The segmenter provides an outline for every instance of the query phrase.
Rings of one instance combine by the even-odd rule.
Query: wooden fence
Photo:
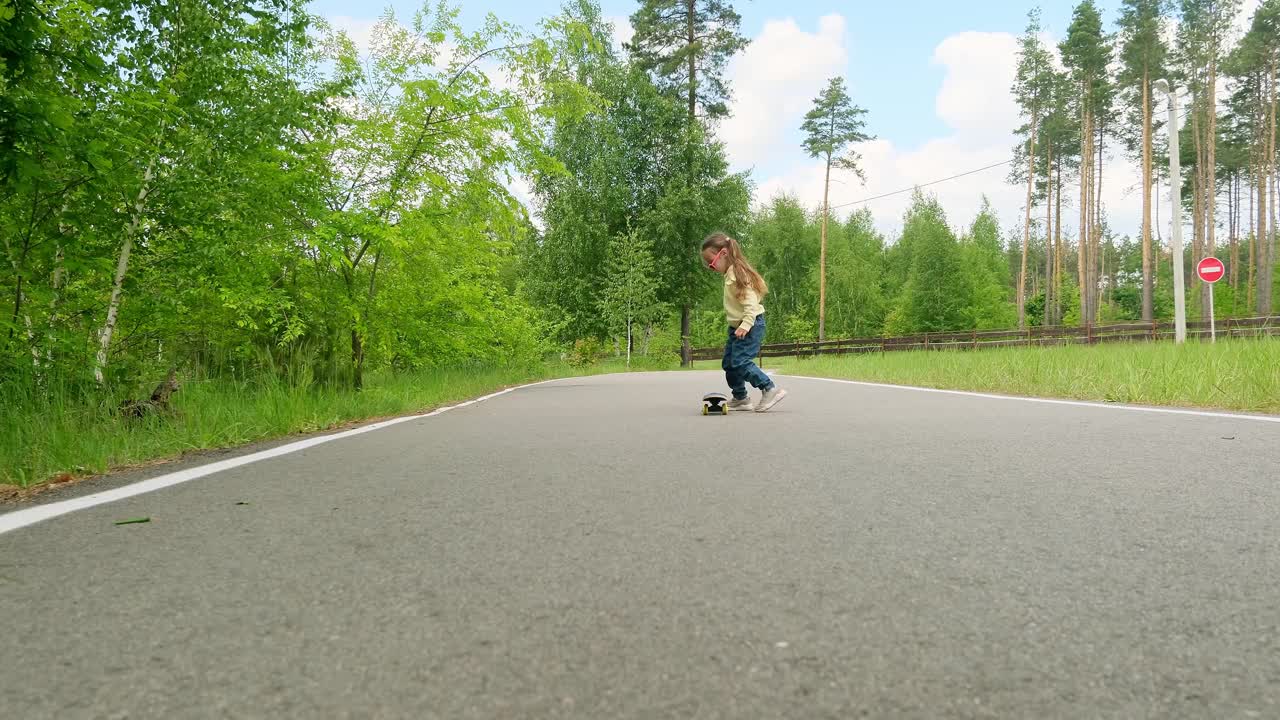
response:
[[[764,344],[758,357],[807,357],[819,355],[922,350],[959,350],[1004,347],[1021,347],[1173,340],[1176,334],[1173,322],[1032,327],[1026,329],[927,333],[913,336],[857,338],[809,342]],[[1216,329],[1218,337],[1243,337],[1280,336],[1280,316],[1242,318],[1224,318],[1217,321]],[[1210,338],[1210,325],[1208,321],[1187,321],[1187,338]],[[723,354],[723,347],[693,348],[692,357],[694,361],[719,360]]]

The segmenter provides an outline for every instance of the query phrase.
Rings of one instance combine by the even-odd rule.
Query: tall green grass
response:
[[[547,364],[536,367],[368,374],[363,392],[317,385],[299,386],[269,375],[245,381],[220,379],[188,380],[173,398],[174,412],[137,421],[122,418],[114,411],[121,397],[98,397],[91,402],[70,393],[48,393],[38,397],[9,390],[0,415],[0,483],[30,486],[64,474],[76,475],[94,474],[200,449],[222,448],[299,433],[327,430],[350,422],[415,413],[479,396],[513,385],[558,377],[626,370],[615,361],[576,369],[563,364]]]
[[[1262,339],[1234,339],[1211,344],[1207,342],[1122,344],[962,351],[897,352],[839,356],[820,356],[809,359],[766,359],[766,367],[790,374],[850,379],[937,388],[1135,404],[1222,409],[1280,414],[1280,338]]]

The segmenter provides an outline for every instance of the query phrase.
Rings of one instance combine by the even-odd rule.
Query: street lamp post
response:
[[[1182,241],[1180,156],[1179,143],[1177,92],[1167,80],[1161,79],[1152,83],[1155,89],[1167,95],[1169,108],[1169,162],[1171,218],[1171,251],[1173,258],[1174,295],[1175,313],[1175,339],[1178,344],[1184,343],[1186,338],[1186,319],[1183,245]]]

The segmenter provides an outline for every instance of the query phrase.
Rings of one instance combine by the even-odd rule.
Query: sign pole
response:
[[[1210,293],[1209,304],[1210,314],[1211,336],[1211,343],[1216,345],[1216,329],[1215,322],[1214,299],[1214,284],[1210,284]]]
[[[1210,256],[1203,259],[1197,264],[1196,271],[1197,275],[1201,280],[1209,285],[1210,291],[1209,303],[1210,317],[1211,343],[1216,343],[1216,326],[1214,306],[1214,286],[1225,274],[1225,265],[1215,257]]]

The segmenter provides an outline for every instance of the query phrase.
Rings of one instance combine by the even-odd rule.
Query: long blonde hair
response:
[[[712,249],[718,252],[727,248],[727,257],[730,267],[734,270],[736,295],[741,300],[749,287],[755,290],[759,297],[763,298],[768,293],[768,286],[764,279],[744,256],[738,243],[735,239],[722,232],[714,232],[706,237],[701,245],[702,250]]]

